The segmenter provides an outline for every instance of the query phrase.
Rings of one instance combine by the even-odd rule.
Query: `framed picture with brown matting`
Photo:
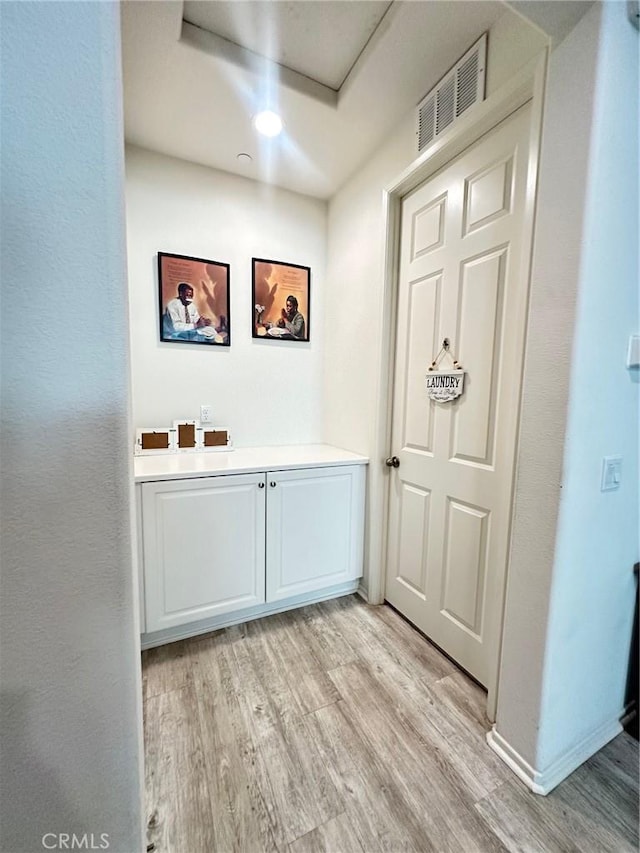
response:
[[[175,453],[177,448],[177,443],[176,430],[173,428],[144,428],[136,430],[136,437],[134,449],[134,455],[143,455],[147,454],[151,455]]]
[[[226,427],[220,427],[201,427],[198,431],[199,450],[204,451],[220,451],[233,450],[230,432]]]

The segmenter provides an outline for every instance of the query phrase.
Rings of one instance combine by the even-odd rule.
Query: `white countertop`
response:
[[[200,452],[185,452],[161,455],[135,456],[134,469],[136,483],[154,481],[277,470],[287,470],[311,467],[327,467],[341,465],[366,465],[369,458],[326,444],[275,446],[243,448],[222,451]]]

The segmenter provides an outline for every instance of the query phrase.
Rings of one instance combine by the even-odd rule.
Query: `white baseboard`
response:
[[[356,580],[321,590],[306,593],[287,599],[271,603],[262,604],[249,608],[191,623],[141,635],[141,649],[144,650],[221,629],[226,627],[319,602],[359,592],[359,581]]]
[[[620,721],[623,728],[626,729],[629,724],[637,715],[638,711],[635,699],[627,703],[621,718]]]
[[[369,602],[368,590],[361,583],[357,588],[356,592],[366,603],[370,603]]]
[[[487,741],[490,747],[533,792],[543,796],[548,794],[582,764],[624,730],[618,718],[617,718],[603,724],[566,753],[562,755],[543,771],[536,770],[497,732],[495,725],[487,735]]]

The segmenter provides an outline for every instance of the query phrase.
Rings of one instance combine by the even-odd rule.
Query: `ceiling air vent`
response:
[[[422,151],[472,105],[484,99],[487,37],[486,32],[461,58],[456,64],[425,97],[417,107],[417,124],[418,154]]]

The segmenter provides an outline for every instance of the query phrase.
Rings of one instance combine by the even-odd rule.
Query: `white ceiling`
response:
[[[322,198],[330,198],[473,42],[507,10],[500,0],[415,0],[411,2],[380,0],[217,0],[206,2],[167,0],[121,2],[125,129],[127,141],[162,153]],[[265,107],[279,111],[286,126],[280,137],[270,140],[258,136],[251,122],[252,116]],[[580,7],[590,4],[557,2],[542,5]],[[252,161],[237,159],[238,153],[250,153]]]
[[[266,4],[260,0],[245,0],[241,2],[209,2],[205,0],[185,0],[182,18],[188,22],[246,48],[316,81],[336,91],[340,88],[357,59],[392,4],[390,0],[368,0],[364,2],[344,2],[340,0],[307,0],[300,2],[283,0]]]

